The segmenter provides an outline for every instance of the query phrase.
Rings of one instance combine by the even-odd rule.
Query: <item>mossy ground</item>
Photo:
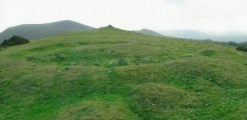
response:
[[[34,41],[26,45],[15,46],[4,49],[0,48],[0,119],[111,119],[179,119],[237,119],[242,120],[247,118],[246,114],[247,110],[247,53],[236,51],[235,47],[203,42],[161,37],[153,37],[109,27],[105,27],[88,32],[83,32],[69,33]],[[123,58],[128,62],[128,65],[121,66],[112,64]]]

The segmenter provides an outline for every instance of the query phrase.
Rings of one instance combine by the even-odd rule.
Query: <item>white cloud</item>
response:
[[[156,30],[159,29],[194,29],[206,31],[216,31],[239,30],[247,31],[247,0],[154,0],[83,0],[14,0],[0,0],[0,32],[8,27],[20,24],[33,23],[43,23],[67,19],[72,20],[95,27],[107,26],[105,25],[111,24],[119,28],[132,30],[135,29],[148,28]]]
[[[186,16],[179,18],[182,20],[178,21],[175,21],[175,22],[186,25],[186,24],[190,26],[189,28],[200,29],[200,30],[211,31],[223,31],[235,29],[239,30],[243,30],[246,31],[247,25],[247,24],[242,22],[247,20],[247,1],[243,0],[190,0],[182,0],[184,1],[180,3],[174,2],[164,2],[167,4],[177,7],[177,11],[182,11],[182,13],[175,12],[174,14],[185,14],[188,16],[184,17]],[[170,16],[174,18],[171,19],[175,19],[174,16]],[[173,0],[168,0],[171,1]]]

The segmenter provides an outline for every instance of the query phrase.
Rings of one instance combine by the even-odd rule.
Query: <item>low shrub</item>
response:
[[[247,52],[247,47],[243,46],[240,46],[236,48],[236,50],[241,51]]]
[[[202,55],[206,56],[210,56],[214,54],[215,52],[216,51],[209,49],[204,50],[202,51]]]
[[[13,46],[18,45],[30,43],[28,42],[30,41],[25,38],[18,36],[13,35],[15,36],[12,37],[8,40],[4,40],[1,44],[1,46]]]

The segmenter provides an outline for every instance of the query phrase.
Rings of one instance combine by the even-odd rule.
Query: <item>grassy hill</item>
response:
[[[64,21],[52,22],[53,23],[39,24],[26,24],[13,27],[11,27],[0,33],[0,42],[4,41],[4,39],[8,39],[14,35],[21,36],[30,40],[33,40],[47,37],[52,36],[58,34],[71,32],[80,31],[86,31],[94,29],[94,28],[89,26],[78,23],[73,21],[65,20]]]
[[[234,50],[236,47],[196,41],[189,41],[163,37],[153,37],[109,27],[106,27],[87,32],[77,32],[65,34],[37,40],[25,45],[16,46],[0,50],[0,119],[26,119],[45,120],[56,119],[60,120],[77,119],[124,119],[128,120],[149,119],[173,119],[177,120],[194,119],[223,119],[235,119],[242,120],[247,119],[247,78],[247,53]],[[128,63],[126,64],[121,64],[123,59]]]

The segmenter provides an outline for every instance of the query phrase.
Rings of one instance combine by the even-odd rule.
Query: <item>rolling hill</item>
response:
[[[39,24],[28,24],[20,25],[13,27],[8,28],[0,34],[0,41],[1,43],[4,39],[8,39],[14,35],[21,36],[30,40],[33,40],[51,36],[58,34],[70,32],[81,31],[86,31],[94,29],[94,28],[89,26],[78,23],[73,21],[65,20],[64,21],[52,22],[53,23]]]
[[[106,120],[113,119],[133,120],[162,119],[185,120],[189,119],[210,120],[208,119],[221,120],[234,119],[243,120],[247,119],[246,113],[247,111],[247,73],[247,53],[238,51],[232,46],[196,41],[183,40],[169,37],[154,37],[110,27],[105,27],[89,31],[68,33],[32,41],[28,44],[10,47],[0,49],[0,120],[14,119],[47,120],[63,120],[96,119]]]

